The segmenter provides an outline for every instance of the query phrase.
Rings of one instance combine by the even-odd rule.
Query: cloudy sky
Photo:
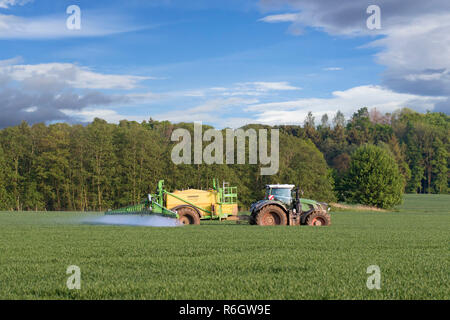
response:
[[[309,110],[318,118],[326,112],[331,118],[339,109],[348,117],[360,107],[376,108],[383,112],[391,112],[404,106],[423,112],[428,110],[450,113],[450,0],[342,0],[138,0],[130,1],[0,0],[0,127],[15,125],[26,119],[29,123],[66,121],[71,123],[86,122],[98,117],[114,122],[124,119],[141,121],[149,118],[174,121],[199,121],[219,127],[237,127],[247,123],[262,123],[277,124],[302,123]],[[81,30],[69,30],[67,7],[77,4],[81,10]],[[370,30],[366,21],[372,14],[366,10],[371,5],[378,5],[381,11],[381,29]]]

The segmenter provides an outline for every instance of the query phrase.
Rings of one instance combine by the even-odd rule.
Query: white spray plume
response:
[[[175,227],[183,225],[176,219],[152,215],[153,216],[129,215],[106,215],[104,216],[100,216],[87,218],[82,220],[82,224],[108,225],[131,226],[161,227]]]

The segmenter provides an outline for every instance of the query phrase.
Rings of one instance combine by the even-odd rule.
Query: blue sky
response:
[[[0,126],[14,125],[23,120],[31,122],[84,122],[100,117],[112,122],[124,119],[141,121],[150,118],[175,121],[200,121],[219,127],[230,126],[235,127],[248,123],[302,123],[307,112],[312,110],[318,122],[322,114],[328,113],[330,117],[339,109],[349,116],[360,107],[365,106],[389,113],[405,106],[421,111],[430,110],[448,112],[450,58],[438,55],[449,49],[448,23],[448,6],[443,0],[435,3],[445,10],[426,12],[422,9],[404,12],[384,1],[362,2],[355,6],[349,0],[342,8],[330,7],[329,1],[273,0],[249,1],[176,1],[164,0],[142,1],[96,1],[0,0],[0,108],[5,108]],[[370,30],[366,28],[367,6],[374,2],[380,5],[383,19],[382,30]],[[65,8],[77,4],[81,10],[81,30],[67,30],[66,21],[69,16]],[[405,22],[415,20],[430,24],[424,30],[405,33]],[[442,46],[431,45],[428,52],[424,48],[423,39],[433,38],[439,30],[444,37]]]

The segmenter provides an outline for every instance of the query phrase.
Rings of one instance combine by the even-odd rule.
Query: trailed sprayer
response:
[[[196,189],[178,190],[170,192],[164,188],[164,180],[160,180],[155,194],[149,194],[146,200],[138,204],[119,209],[106,212],[107,215],[137,215],[154,214],[177,219],[183,224],[200,224],[200,220],[239,220],[238,214],[237,193],[237,187],[232,187],[225,182],[218,186],[215,179],[213,181],[213,188],[208,190],[200,190]]]

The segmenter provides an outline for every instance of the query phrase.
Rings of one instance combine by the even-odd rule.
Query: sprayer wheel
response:
[[[179,220],[182,224],[187,225],[199,225],[200,223],[200,218],[196,211],[193,208],[189,207],[184,207],[177,210],[177,212],[179,216]]]
[[[287,225],[287,217],[285,213],[280,207],[272,205],[268,205],[259,211],[256,216],[256,224],[259,225],[263,226],[280,225]]]

